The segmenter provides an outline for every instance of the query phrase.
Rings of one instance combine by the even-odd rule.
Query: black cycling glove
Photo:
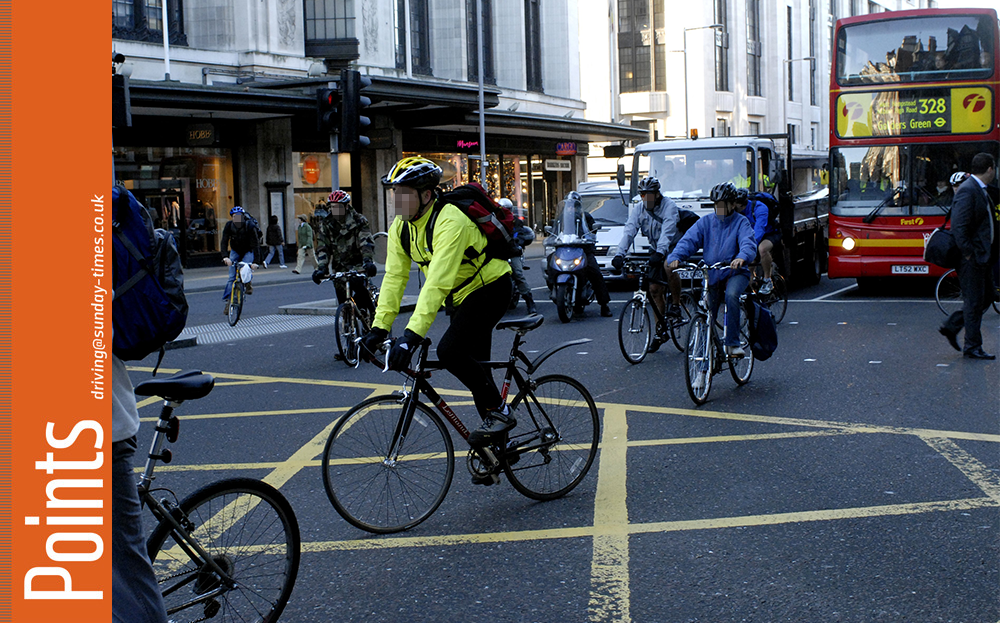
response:
[[[419,345],[423,340],[423,338],[411,330],[406,329],[401,337],[395,340],[389,354],[388,366],[390,370],[404,371],[409,368],[411,358]]]
[[[617,274],[621,272],[625,262],[625,257],[621,255],[615,255],[611,263]]]
[[[377,273],[377,267],[371,259],[366,259],[363,264],[364,271],[367,276],[371,278],[375,277]]]
[[[647,273],[651,274],[655,273],[657,266],[662,266],[664,259],[664,255],[658,252],[654,252],[650,257],[647,266]]]
[[[322,283],[322,281],[326,279],[328,275],[324,271],[317,269],[312,274],[312,279],[314,283],[318,285]]]
[[[360,343],[361,345],[360,353],[367,361],[376,361],[378,353],[383,343],[388,336],[388,331],[378,327],[373,327],[368,333],[363,336]]]

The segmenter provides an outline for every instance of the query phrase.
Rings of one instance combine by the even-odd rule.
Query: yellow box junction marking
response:
[[[310,553],[585,538],[592,538],[591,590],[588,608],[588,620],[630,623],[629,535],[758,526],[959,511],[1000,507],[1000,477],[957,444],[958,439],[1000,444],[1000,435],[736,413],[598,402],[597,407],[604,411],[593,525],[552,529],[414,537],[387,537],[303,543],[301,551]],[[627,497],[627,448],[688,444],[742,442],[849,435],[855,434],[886,434],[915,436],[924,441],[984,492],[986,497],[889,505],[677,521],[629,523]],[[628,441],[627,415],[671,415],[795,427],[807,430],[774,433],[638,440]],[[303,469],[321,465],[319,457],[335,421],[329,423],[286,461],[253,463],[162,466],[163,471],[222,471],[260,469],[272,470],[262,479],[278,489]],[[385,394],[400,387],[395,385],[326,380],[212,373],[216,378],[233,380],[216,387],[253,384],[280,383],[368,389],[371,396]],[[185,419],[212,419],[342,413],[352,407],[327,407],[323,408],[243,412],[181,416]],[[461,390],[437,390],[443,395],[468,398],[471,393]],[[140,408],[159,401],[157,397],[141,401]],[[472,404],[468,399],[451,405]],[[150,368],[130,368],[141,372]]]

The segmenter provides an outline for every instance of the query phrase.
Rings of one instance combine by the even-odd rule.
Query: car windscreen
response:
[[[588,194],[582,195],[582,203],[584,211],[588,212],[594,217],[598,224],[611,225],[622,225],[626,222],[628,215],[628,208],[622,200],[622,196],[617,193],[611,194]]]
[[[673,199],[689,199],[708,198],[711,188],[722,182],[731,182],[738,187],[746,187],[753,173],[753,151],[746,147],[719,147],[697,149],[652,151],[640,153],[637,161],[638,171],[648,171],[649,176],[655,177],[659,180],[662,194]]]

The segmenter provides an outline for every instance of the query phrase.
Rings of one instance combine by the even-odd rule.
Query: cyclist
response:
[[[355,270],[361,267],[369,279],[378,273],[374,261],[374,241],[367,219],[351,206],[351,196],[345,191],[338,189],[330,193],[326,205],[315,210],[314,215],[318,218],[315,232],[318,269],[313,272],[312,279],[318,285],[333,273]],[[350,285],[360,309],[374,315],[375,307],[367,288],[366,280],[361,276],[351,277]],[[337,282],[335,286],[339,303],[344,303],[347,298],[345,283]]]
[[[650,257],[646,269],[649,280],[649,295],[659,312],[668,316],[680,317],[680,281],[675,275],[669,280],[672,301],[669,307],[666,306],[665,288],[660,282],[668,281],[665,277],[663,267],[663,260],[669,252],[674,238],[678,230],[679,210],[676,204],[668,197],[662,195],[660,181],[655,177],[645,177],[638,183],[638,191],[642,201],[643,208],[631,207],[622,237],[611,264],[619,272],[624,264],[626,254],[637,232],[641,230],[648,240],[656,246]],[[662,330],[659,326],[649,350],[654,353],[663,341]]]
[[[740,344],[739,326],[740,322],[739,296],[747,289],[749,281],[749,271],[743,266],[755,257],[756,248],[750,223],[744,216],[736,213],[737,188],[728,182],[713,187],[709,196],[715,205],[715,216],[704,216],[686,232],[666,259],[666,271],[671,274],[681,261],[685,260],[700,248],[704,249],[703,256],[705,263],[710,265],[719,262],[730,262],[729,268],[713,271],[709,279],[711,311],[714,318],[721,301],[720,294],[724,293],[726,305],[726,327],[725,348],[728,355],[738,357],[746,355]],[[696,385],[705,381],[701,371],[695,381]]]
[[[418,264],[426,279],[403,335],[396,339],[388,355],[388,367],[394,370],[408,370],[412,355],[428,331],[443,303],[451,308],[450,325],[438,342],[437,355],[443,366],[469,388],[483,421],[482,426],[471,433],[468,442],[474,446],[485,446],[516,425],[515,417],[501,397],[489,370],[479,363],[490,359],[492,331],[507,309],[512,293],[511,268],[505,260],[485,257],[486,238],[475,223],[452,204],[440,205],[436,188],[442,178],[442,168],[420,155],[399,160],[381,180],[388,190],[397,215],[389,228],[386,267],[373,327],[362,339],[362,355],[371,356],[386,338],[399,311],[403,293],[409,279],[411,258]],[[437,213],[433,229],[432,252],[428,248],[427,227],[433,213]],[[404,234],[408,240],[409,255],[401,240]]]
[[[764,274],[764,281],[759,292],[764,295],[770,294],[773,289],[772,275],[773,263],[772,251],[781,238],[780,230],[769,220],[769,209],[765,203],[752,197],[746,188],[737,188],[736,211],[747,218],[754,232],[754,239],[757,245],[757,252]]]
[[[524,220],[514,213],[514,206],[510,199],[502,198],[497,203],[502,207],[514,214],[514,240],[521,249],[522,253],[508,260],[512,270],[512,277],[516,290],[512,297],[509,309],[516,309],[517,301],[519,296],[525,300],[527,314],[535,314],[537,310],[531,291],[523,274],[523,249],[533,241],[535,236],[533,230],[525,225]]]
[[[259,229],[256,223],[245,211],[241,206],[234,206],[230,211],[231,220],[227,222],[224,228],[221,241],[221,249],[224,254],[229,247],[228,257],[224,257],[223,261],[229,268],[229,276],[225,288],[223,298],[225,302],[223,314],[228,316],[228,302],[236,276],[237,264],[242,261],[251,264],[253,269],[257,268],[260,253],[259,242],[261,237]],[[252,294],[252,284],[246,283],[246,294]]]

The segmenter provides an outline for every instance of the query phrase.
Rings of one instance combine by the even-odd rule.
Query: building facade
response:
[[[804,159],[822,160],[828,148],[829,106],[828,97],[834,27],[839,18],[869,13],[935,7],[934,0],[715,0],[693,3],[675,3],[664,0],[581,0],[581,11],[610,15],[610,23],[580,23],[588,39],[603,42],[580,49],[584,65],[601,68],[585,83],[584,96],[593,119],[629,123],[648,130],[648,141],[690,136],[695,131],[699,137],[790,133],[794,153]],[[591,160],[591,176],[605,176],[613,171],[613,163]]]
[[[129,77],[132,125],[113,129],[115,174],[158,214],[160,225],[175,230],[188,266],[218,262],[221,231],[231,206],[241,205],[264,225],[276,215],[291,243],[297,214],[309,214],[339,181],[376,228],[384,230],[393,217],[378,179],[402,155],[419,153],[437,160],[445,170],[445,186],[479,179],[484,167],[486,185],[495,197],[509,197],[522,207],[532,224],[547,221],[559,199],[585,178],[590,142],[636,140],[645,135],[632,127],[586,119],[582,90],[578,4],[572,0],[268,0],[252,3],[230,0],[113,0],[113,49],[127,58],[117,70]],[[351,154],[330,154],[330,136],[317,128],[317,89],[335,86],[342,68],[356,69],[373,80],[365,92],[374,102],[364,113],[373,121],[367,132],[372,144]],[[483,49],[483,90],[486,160],[482,160],[479,127],[479,49]],[[480,44],[477,1],[482,5],[482,40]]]

